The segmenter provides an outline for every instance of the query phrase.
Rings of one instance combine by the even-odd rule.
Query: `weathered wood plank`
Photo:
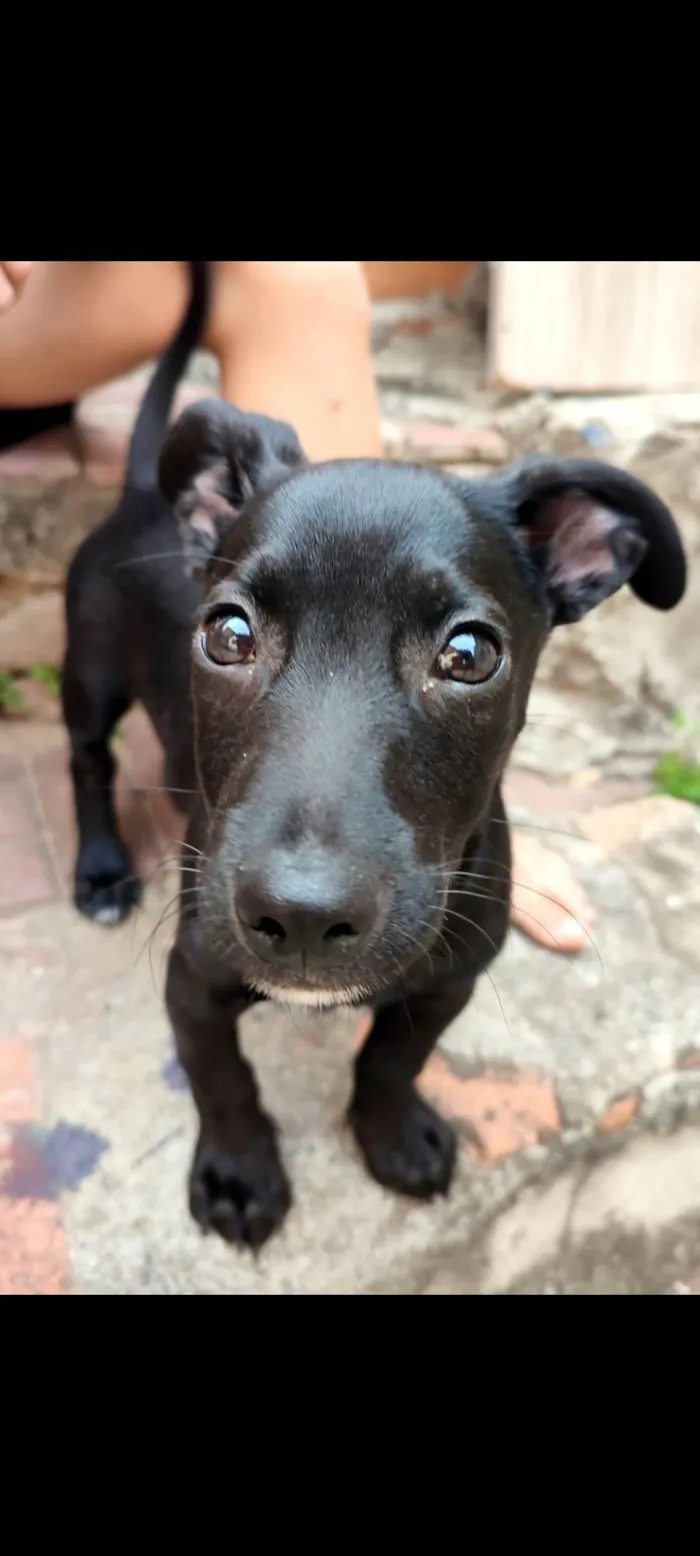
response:
[[[561,392],[668,391],[700,388],[700,261],[494,261],[489,340],[489,376],[492,382],[526,390],[547,389]]]

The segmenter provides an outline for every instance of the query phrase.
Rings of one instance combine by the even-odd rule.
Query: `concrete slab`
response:
[[[552,1079],[563,1110],[560,1133],[491,1165],[478,1158],[466,1126],[454,1190],[447,1202],[420,1208],[395,1199],[366,1178],[343,1126],[355,1018],[258,1007],[245,1021],[244,1042],[256,1065],[267,1104],[278,1118],[297,1201],[284,1231],[256,1261],[199,1236],[186,1210],[185,1182],[194,1135],[194,1112],[173,1056],[161,992],[175,877],[167,875],[147,891],[145,906],[133,923],[110,933],[80,920],[67,903],[57,902],[5,921],[2,945],[4,996],[0,1043],[24,1033],[38,1058],[39,1117],[30,1138],[42,1163],[44,1200],[59,1203],[71,1264],[72,1289],[87,1294],[400,1294],[572,1289],[611,1282],[623,1291],[690,1279],[700,1260],[700,1069],[682,1069],[684,1048],[700,1031],[700,975],[663,945],[650,905],[622,859],[605,859],[593,843],[562,839],[602,915],[594,949],[574,961],[541,952],[514,934],[471,1010],[452,1025],[442,1048],[446,1068],[458,1081],[485,1071],[538,1072]],[[599,1117],[617,1094],[636,1088],[640,1099],[627,1131],[601,1132]],[[675,1137],[648,1134],[667,1120],[670,1096]],[[649,1249],[665,1245],[651,1275]],[[14,1174],[9,1198],[28,1189]],[[27,1124],[14,1126],[14,1144],[22,1143]]]

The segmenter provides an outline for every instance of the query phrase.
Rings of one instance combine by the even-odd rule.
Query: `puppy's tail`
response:
[[[210,262],[189,261],[191,291],[188,307],[178,332],[158,362],[141,404],[132,435],[127,462],[126,486],[150,489],[157,486],[157,466],[176,390],[191,354],[198,342],[206,319],[210,293]]]

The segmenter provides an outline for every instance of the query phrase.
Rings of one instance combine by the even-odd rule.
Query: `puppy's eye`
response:
[[[207,656],[214,662],[221,665],[248,663],[256,658],[255,641],[250,624],[242,614],[237,614],[216,617],[207,624],[202,635],[202,645]]]
[[[479,684],[491,679],[499,667],[502,657],[499,645],[489,633],[479,628],[465,627],[458,630],[437,657],[434,673],[443,679],[471,684]]]

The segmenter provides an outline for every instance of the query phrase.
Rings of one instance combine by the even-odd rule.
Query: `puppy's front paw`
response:
[[[259,1249],[282,1224],[292,1203],[291,1190],[277,1149],[274,1128],[270,1125],[242,1151],[230,1155],[201,1138],[196,1152],[190,1179],[190,1207],[192,1215],[204,1232],[213,1230],[226,1242],[242,1248]]]
[[[92,839],[81,847],[76,867],[74,901],[79,911],[94,921],[104,925],[112,926],[124,920],[141,899],[141,884],[134,874],[130,858],[120,841],[110,837]]]
[[[366,1100],[356,1097],[351,1105],[349,1119],[369,1172],[379,1183],[395,1192],[428,1200],[438,1194],[447,1194],[453,1174],[456,1152],[456,1140],[452,1130],[436,1111],[411,1089],[405,1097]]]

